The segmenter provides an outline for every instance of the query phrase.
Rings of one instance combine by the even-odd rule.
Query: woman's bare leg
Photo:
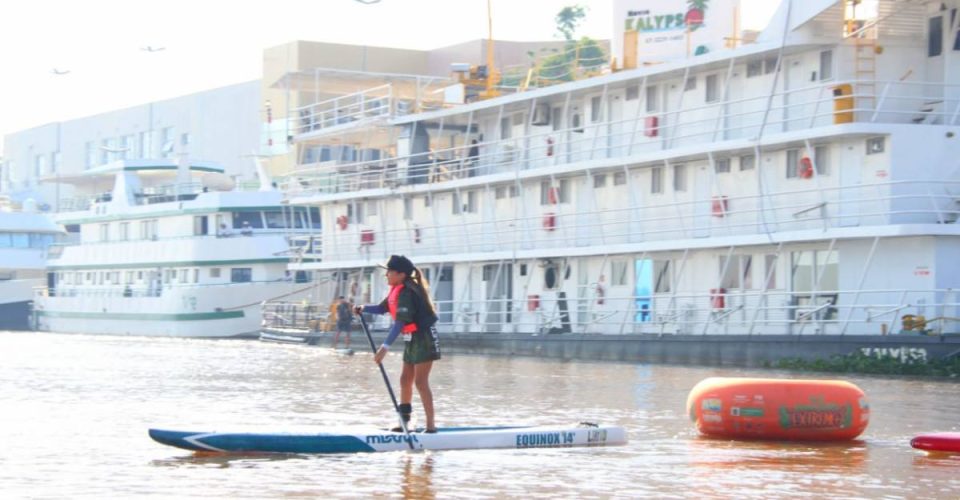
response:
[[[423,406],[426,421],[424,426],[428,430],[436,430],[434,418],[434,407],[432,393],[429,383],[429,377],[432,366],[432,361],[425,362],[410,366],[414,368],[414,382],[417,388]]]

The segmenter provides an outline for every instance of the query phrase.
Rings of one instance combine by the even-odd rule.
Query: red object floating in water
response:
[[[854,439],[864,431],[869,422],[870,410],[863,391],[852,383],[836,380],[790,380],[747,378],[709,378],[700,382],[691,390],[687,402],[687,413],[702,435],[716,438],[803,441],[838,441]]]
[[[960,452],[960,432],[943,432],[939,433],[922,434],[915,437],[911,440],[911,446],[914,448],[927,451],[942,452]]]

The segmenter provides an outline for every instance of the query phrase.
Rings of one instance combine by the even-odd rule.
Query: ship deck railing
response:
[[[960,291],[951,289],[886,289],[789,291],[782,289],[716,289],[712,292],[667,291],[641,295],[608,287],[603,295],[597,294],[597,283],[592,283],[570,296],[560,298],[558,290],[546,290],[518,298],[477,300],[434,300],[439,318],[437,325],[440,332],[469,333],[587,334],[608,335],[643,334],[762,335],[766,334],[813,335],[921,335],[936,336],[960,334]],[[267,303],[263,308],[267,326],[327,332],[333,328],[327,304]],[[389,317],[368,316],[372,329],[385,330],[389,328]]]
[[[868,183],[851,186],[819,186],[814,181],[802,188],[756,195],[728,196],[713,195],[698,200],[676,201],[603,209],[589,208],[563,201],[562,194],[556,204],[548,201],[537,209],[519,208],[528,211],[490,218],[482,209],[449,219],[450,223],[434,224],[412,221],[392,221],[402,227],[381,228],[380,224],[363,224],[349,219],[345,228],[329,227],[321,234],[296,235],[302,261],[321,260],[325,262],[354,261],[359,256],[376,258],[394,253],[410,256],[445,256],[543,249],[575,249],[635,244],[656,241],[689,240],[803,231],[906,224],[931,224],[952,227],[960,217],[960,180],[919,179]]]
[[[134,200],[136,205],[147,205],[195,200],[201,194],[209,192],[209,188],[198,182],[178,183],[151,186],[146,186],[134,193]],[[97,205],[112,202],[114,195],[112,191],[105,191],[99,193],[60,198],[57,208],[58,212],[69,212],[89,210]],[[259,183],[239,183],[233,191],[251,192],[259,190]]]
[[[641,103],[635,116],[613,121],[605,120],[552,130],[532,130],[520,137],[472,142],[478,135],[457,131],[464,128],[465,123],[446,123],[456,145],[452,147],[433,146],[432,150],[365,161],[318,162],[298,165],[293,172],[278,182],[285,191],[294,198],[421,184],[440,184],[449,181],[606,159],[643,158],[643,154],[660,153],[687,146],[720,145],[726,141],[771,141],[773,135],[852,123],[955,125],[960,119],[960,91],[960,86],[940,83],[859,80],[855,81],[832,81],[797,89],[740,99],[728,99],[702,105],[666,111],[646,112]],[[834,98],[833,91],[850,84],[854,92]],[[443,122],[432,126],[438,138],[444,134]],[[834,109],[839,99],[848,99],[846,109]],[[481,118],[472,116],[468,129]]]

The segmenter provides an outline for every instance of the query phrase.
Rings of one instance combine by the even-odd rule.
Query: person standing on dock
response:
[[[339,296],[336,311],[336,333],[333,342],[333,348],[336,349],[341,333],[345,333],[345,348],[349,349],[350,345],[350,337],[353,317],[351,311],[351,306],[344,296]]]
[[[392,255],[386,264],[386,277],[390,290],[387,298],[379,304],[360,306],[355,307],[355,313],[385,314],[389,313],[394,321],[387,337],[374,356],[375,363],[381,364],[394,340],[402,335],[404,342],[403,365],[400,380],[400,401],[399,410],[404,422],[409,422],[412,412],[412,392],[415,384],[423,405],[425,417],[425,432],[430,433],[436,432],[433,398],[429,382],[429,377],[433,361],[441,359],[438,335],[435,326],[437,319],[436,309],[429,296],[429,286],[419,269],[405,256]],[[392,430],[400,433],[402,428],[398,427]]]

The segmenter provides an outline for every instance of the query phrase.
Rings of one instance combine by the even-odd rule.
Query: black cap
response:
[[[414,264],[407,258],[401,255],[391,255],[386,264],[382,266],[389,270],[404,273],[408,275],[412,273],[415,268]]]

